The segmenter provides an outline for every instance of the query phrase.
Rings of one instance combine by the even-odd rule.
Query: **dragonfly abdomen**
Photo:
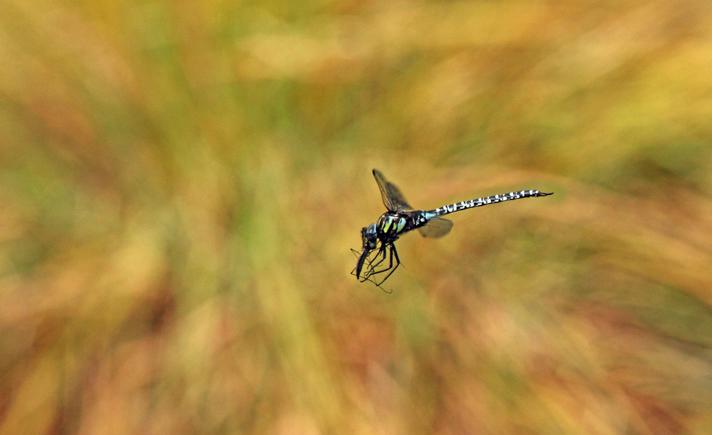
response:
[[[548,196],[552,194],[537,190],[529,189],[527,190],[515,191],[486,197],[482,197],[458,202],[440,207],[436,209],[427,211],[425,212],[425,216],[428,218],[445,215],[467,209],[489,205],[502,202],[532,197]]]

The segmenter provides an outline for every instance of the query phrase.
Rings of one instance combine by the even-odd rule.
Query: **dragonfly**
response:
[[[421,236],[429,238],[443,237],[451,231],[453,224],[451,220],[441,217],[449,214],[473,208],[526,198],[548,196],[554,194],[532,189],[527,189],[462,201],[446,205],[430,210],[416,210],[411,206],[397,186],[386,179],[379,170],[373,168],[372,172],[381,194],[383,203],[387,209],[375,222],[361,229],[362,247],[361,252],[353,250],[358,256],[358,261],[352,273],[361,282],[368,281],[383,289],[382,285],[398,268],[401,263],[395,244],[399,237],[406,233],[417,229]]]

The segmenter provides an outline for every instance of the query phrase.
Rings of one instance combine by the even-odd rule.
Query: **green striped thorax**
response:
[[[405,217],[401,216],[395,214],[385,213],[378,219],[377,224],[378,229],[381,234],[395,236],[399,234],[406,228],[407,220]]]

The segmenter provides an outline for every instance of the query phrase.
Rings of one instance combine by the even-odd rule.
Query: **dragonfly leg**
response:
[[[379,250],[375,251],[375,255],[366,264],[368,269],[360,275],[362,276],[358,279],[362,282],[369,281],[386,293],[391,294],[392,290],[382,287],[382,285],[400,265],[400,260],[395,247],[392,243],[382,244]],[[376,275],[382,274],[387,273],[384,278],[379,281],[372,279]],[[388,259],[388,264],[379,268],[386,259]],[[355,255],[359,255],[358,251],[352,250]],[[355,267],[351,274],[355,276]]]
[[[384,292],[384,293],[391,294],[393,290],[383,287],[382,285],[392,272],[390,273],[383,279],[379,282],[373,278],[373,276],[379,274],[387,272],[393,268],[394,247],[392,245],[388,255],[389,259],[389,265],[379,270],[370,269],[368,274],[365,280],[366,280],[372,283]]]
[[[397,253],[397,251],[394,245],[392,245],[390,250],[389,267],[382,272],[389,271],[387,275],[379,283],[375,284],[380,287],[396,270],[400,265],[401,263]],[[395,257],[395,265],[392,264]]]
[[[361,253],[361,252],[358,251],[352,248],[351,251],[357,259],[358,259]],[[356,270],[357,266],[356,266],[352,269],[351,274],[351,275],[356,276]]]
[[[382,291],[387,294],[391,294],[394,292],[390,289],[386,288],[381,285],[384,282],[379,283],[369,278],[369,279],[366,280],[370,282],[373,284],[377,287]]]
[[[368,262],[368,271],[363,275],[367,278],[377,272],[376,271],[377,267],[383,263],[387,257],[386,250],[389,246],[385,244],[379,248],[376,255]]]
[[[373,272],[374,267],[381,263],[385,258],[385,252],[383,252],[383,248],[380,248],[379,250],[368,253],[367,256],[372,258],[366,261],[366,267],[363,273],[359,276],[356,275],[356,270],[358,266],[355,266],[352,270],[350,274],[357,277],[360,282],[364,282],[368,280],[368,276]],[[351,251],[357,259],[363,253],[352,248]],[[379,256],[383,257],[374,265],[373,264]]]
[[[389,251],[393,249],[389,244],[385,244],[382,249],[382,257],[377,263],[370,267],[368,274],[369,277],[375,275],[388,271],[392,266],[392,253]],[[378,266],[385,261],[386,258],[389,258],[389,263],[387,266],[385,265],[380,269],[378,269]],[[388,253],[385,252],[389,249]]]
[[[387,245],[383,244],[385,245],[382,245],[378,252],[378,255],[373,258],[369,263],[369,267],[372,271],[373,270],[381,264],[386,258],[386,251]],[[373,262],[380,256],[381,258],[374,264]]]
[[[400,261],[395,246],[391,244],[386,245],[390,248],[389,255],[389,261],[388,266],[383,268],[380,270],[372,270],[369,274],[369,278],[375,275],[388,272],[386,276],[378,283],[375,282],[373,283],[379,286],[385,282],[392,274],[395,270],[400,265]],[[394,263],[394,257],[395,259],[395,266]]]

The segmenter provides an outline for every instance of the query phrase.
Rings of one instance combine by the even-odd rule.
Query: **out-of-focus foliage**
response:
[[[2,0],[0,12],[0,434],[656,434],[712,434],[712,3],[706,0],[591,2],[256,1],[226,2]],[[460,213],[449,237],[432,241],[411,233],[398,242],[403,266],[388,283],[391,296],[350,276],[361,229],[384,210],[369,169],[377,167],[398,184],[416,207],[436,207],[446,202],[525,187],[556,191],[556,196]]]

